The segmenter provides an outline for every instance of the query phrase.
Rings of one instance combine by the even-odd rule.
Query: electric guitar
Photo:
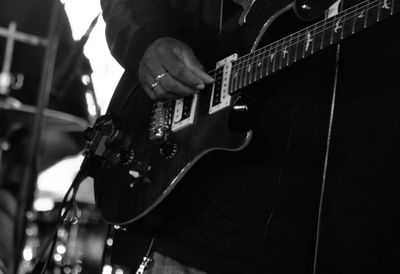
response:
[[[246,113],[248,106],[240,103],[240,93],[244,88],[309,56],[381,21],[399,12],[400,8],[400,0],[367,0],[347,9],[334,16],[310,25],[303,29],[267,45],[256,49],[263,35],[275,19],[293,8],[291,4],[278,11],[265,22],[256,39],[250,53],[240,57],[235,53],[217,62],[216,68],[208,74],[214,76],[215,82],[211,87],[191,97],[165,102],[153,102],[142,92],[137,92],[130,106],[135,114],[125,119],[129,121],[129,141],[124,142],[124,148],[114,154],[113,160],[103,167],[94,178],[96,202],[106,220],[112,224],[124,225],[138,220],[150,212],[166,198],[185,175],[204,155],[214,150],[237,151],[242,149],[249,143],[252,134],[251,130],[234,130],[229,125],[233,113]]]

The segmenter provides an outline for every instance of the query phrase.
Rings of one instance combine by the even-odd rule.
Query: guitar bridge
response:
[[[168,103],[160,102],[156,102],[153,107],[153,111],[151,119],[149,136],[150,140],[160,139],[164,137],[167,132],[170,131],[171,126],[172,122],[172,116],[173,102],[166,102]]]

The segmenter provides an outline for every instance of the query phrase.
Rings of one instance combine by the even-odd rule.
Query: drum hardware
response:
[[[87,170],[85,167],[88,161],[84,161],[81,168],[72,183],[65,195],[63,201],[62,201],[56,216],[56,224],[51,236],[41,250],[40,254],[38,256],[35,261],[33,270],[32,270],[31,274],[45,273],[46,270],[50,262],[58,241],[59,232],[65,224],[72,221],[75,222],[75,218],[76,208],[76,202],[75,198],[80,184],[87,176]],[[42,261],[46,254],[46,250],[49,250],[46,261]],[[73,211],[71,214],[71,209]]]
[[[87,121],[79,117],[66,113],[50,109],[43,109],[43,118],[46,129],[59,131],[66,132],[80,132],[84,130],[88,125]],[[37,112],[37,108],[33,106],[21,104],[18,100],[9,97],[4,100],[0,100],[0,111],[1,115],[7,119],[10,124],[22,124],[29,127],[32,123],[34,119]]]
[[[10,86],[18,89],[22,86],[23,80],[23,76],[19,75],[15,77],[10,74],[15,41],[18,41],[34,45],[44,45],[44,46],[48,44],[48,40],[40,37],[20,32],[17,32],[17,23],[13,21],[9,23],[9,28],[7,29],[0,27],[0,37],[4,37],[7,38],[6,46],[4,56],[4,60],[2,66],[2,70],[0,73],[0,94],[4,95],[8,95]]]
[[[17,31],[12,33],[9,28],[4,28],[0,26],[0,37],[4,37],[6,38],[11,37],[16,40],[24,43],[36,46],[47,46],[49,42],[49,40],[45,38]]]
[[[61,11],[59,6],[54,2],[52,6],[48,35],[48,41],[45,45],[45,53],[40,82],[36,110],[33,121],[30,142],[28,148],[26,160],[23,171],[23,178],[19,187],[18,200],[18,207],[16,216],[15,231],[15,238],[16,240],[14,253],[15,255],[15,261],[11,272],[18,273],[19,262],[21,258],[25,239],[25,230],[27,223],[26,214],[33,204],[34,195],[34,191],[36,187],[36,181],[37,173],[36,168],[37,162],[37,156],[39,151],[41,136],[44,125],[43,121],[44,111],[48,105],[50,93],[52,86],[56,55],[58,48],[59,40],[61,33],[61,26],[60,17]],[[11,30],[11,34],[7,36],[7,41],[14,41],[15,36]]]
[[[50,260],[47,269],[48,273],[58,273],[62,274],[73,273],[82,273],[88,274],[101,272],[101,263],[104,244],[107,234],[107,224],[101,220],[100,213],[96,210],[94,205],[82,203],[78,203],[76,210],[77,210],[78,217],[73,216],[73,214],[69,215],[70,220],[63,223],[57,230],[57,238],[53,254],[48,254]],[[53,227],[57,220],[57,214],[60,204],[58,203],[55,209],[48,211],[35,211],[29,212],[28,223],[26,230],[26,241],[23,253],[20,270],[24,273],[28,273],[32,271],[34,260],[50,235]]]
[[[37,171],[35,170],[41,137],[45,124],[52,130],[66,132],[78,132],[87,127],[88,123],[84,120],[68,114],[48,109],[47,108],[50,92],[52,87],[56,53],[57,51],[61,25],[59,21],[59,7],[53,3],[52,15],[49,26],[48,39],[16,31],[16,23],[11,23],[8,29],[0,28],[0,37],[7,37],[7,44],[3,67],[0,77],[0,115],[10,121],[11,126],[22,125],[32,129],[31,132],[30,144],[23,165],[23,179],[21,183],[19,197],[19,206],[17,215],[16,232],[17,243],[16,244],[14,269],[10,269],[10,273],[18,273],[18,268],[19,260],[22,254],[22,249],[25,239],[25,230],[28,221],[27,216],[32,205],[35,182]],[[43,69],[42,70],[38,99],[38,103],[35,107],[21,104],[15,99],[8,97],[10,88],[16,89],[22,86],[24,78],[19,75],[14,76],[10,75],[10,70],[14,41],[24,42],[33,45],[46,47]],[[68,199],[65,211],[72,206]],[[7,139],[2,143],[7,147]],[[60,219],[66,217],[60,213]],[[75,193],[74,188],[71,192]]]

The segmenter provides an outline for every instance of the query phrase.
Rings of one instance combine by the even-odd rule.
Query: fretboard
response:
[[[268,76],[314,53],[340,41],[396,13],[400,11],[400,0],[368,0],[360,3],[339,13],[335,16],[321,21],[272,43],[240,58],[233,62],[229,88],[229,92],[232,93]]]

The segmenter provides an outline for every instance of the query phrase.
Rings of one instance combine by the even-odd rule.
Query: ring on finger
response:
[[[158,81],[156,81],[152,84],[151,85],[151,90],[153,90],[157,87],[158,83]]]
[[[155,80],[153,84],[151,84],[151,89],[153,90],[158,86],[159,82],[166,74],[166,72],[165,72],[161,74],[160,74],[155,77]]]

